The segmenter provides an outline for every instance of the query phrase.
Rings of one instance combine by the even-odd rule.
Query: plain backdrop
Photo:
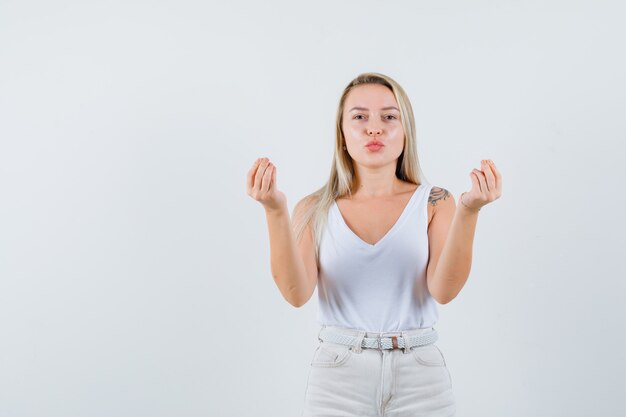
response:
[[[494,159],[503,176],[503,197],[481,210],[476,231],[471,275],[457,299],[440,307],[439,342],[452,376],[459,416],[626,416],[622,379],[626,371],[626,288],[624,202],[626,119],[625,5],[617,1],[265,1],[3,1],[0,9],[0,417],[166,417],[300,416],[312,353],[317,343],[317,292],[302,308],[294,308],[281,297],[270,272],[268,231],[262,206],[246,194],[245,177],[256,157],[267,156],[277,165],[277,186],[287,195],[289,209],[328,180],[333,149],[335,113],[341,90],[360,72],[375,71],[390,75],[406,89],[415,112],[419,158],[427,181],[458,196],[471,188],[470,172],[484,158]]]

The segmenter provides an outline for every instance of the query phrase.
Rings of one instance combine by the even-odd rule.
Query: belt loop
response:
[[[361,353],[362,349],[362,345],[364,337],[365,337],[366,331],[362,330],[359,330],[358,334],[354,337],[356,338],[355,344],[352,348],[352,350],[356,353]]]
[[[321,334],[322,332],[326,327],[326,325],[322,325],[319,331],[318,330],[318,335],[317,337],[319,342],[322,342]]]
[[[402,331],[402,337],[404,340],[404,346],[402,349],[404,354],[406,354],[410,352],[409,345],[409,339],[408,332],[406,331]]]

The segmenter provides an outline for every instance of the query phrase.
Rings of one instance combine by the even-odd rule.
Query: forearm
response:
[[[478,211],[466,208],[459,202],[454,215],[446,240],[436,267],[430,290],[433,295],[439,302],[443,304],[447,303],[456,297],[465,284],[469,275],[471,268],[473,242],[478,216]]]
[[[278,211],[266,210],[266,216],[269,234],[271,272],[275,282],[284,298],[291,304],[297,307],[300,307],[300,300],[306,299],[307,289],[306,269],[303,260],[298,251],[293,234],[289,214],[286,207]]]

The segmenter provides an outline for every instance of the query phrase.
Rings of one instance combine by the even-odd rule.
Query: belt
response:
[[[420,346],[435,343],[438,339],[437,331],[434,329],[430,332],[408,337],[399,336],[381,337],[372,338],[364,337],[361,344],[361,348],[392,349],[409,349],[416,346]],[[353,346],[357,345],[357,337],[339,333],[327,328],[322,328],[318,336],[320,340],[335,343]]]

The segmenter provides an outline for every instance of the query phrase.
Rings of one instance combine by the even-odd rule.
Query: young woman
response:
[[[335,150],[329,180],[323,187],[299,201],[294,208],[292,221],[289,216],[285,195],[277,189],[275,166],[266,158],[257,159],[247,175],[247,194],[264,205],[269,231],[272,275],[284,298],[295,307],[305,305],[317,286],[319,303],[318,320],[321,325],[305,391],[303,416],[454,416],[456,408],[451,379],[443,354],[436,344],[438,337],[434,327],[438,320],[437,304],[447,304],[459,294],[470,273],[473,240],[479,209],[501,196],[502,176],[491,160],[481,160],[481,169],[473,169],[470,175],[473,187],[460,195],[458,207],[449,191],[424,181],[417,157],[414,118],[409,99],[401,86],[389,77],[379,73],[363,73],[350,82],[341,95],[337,112]]]

